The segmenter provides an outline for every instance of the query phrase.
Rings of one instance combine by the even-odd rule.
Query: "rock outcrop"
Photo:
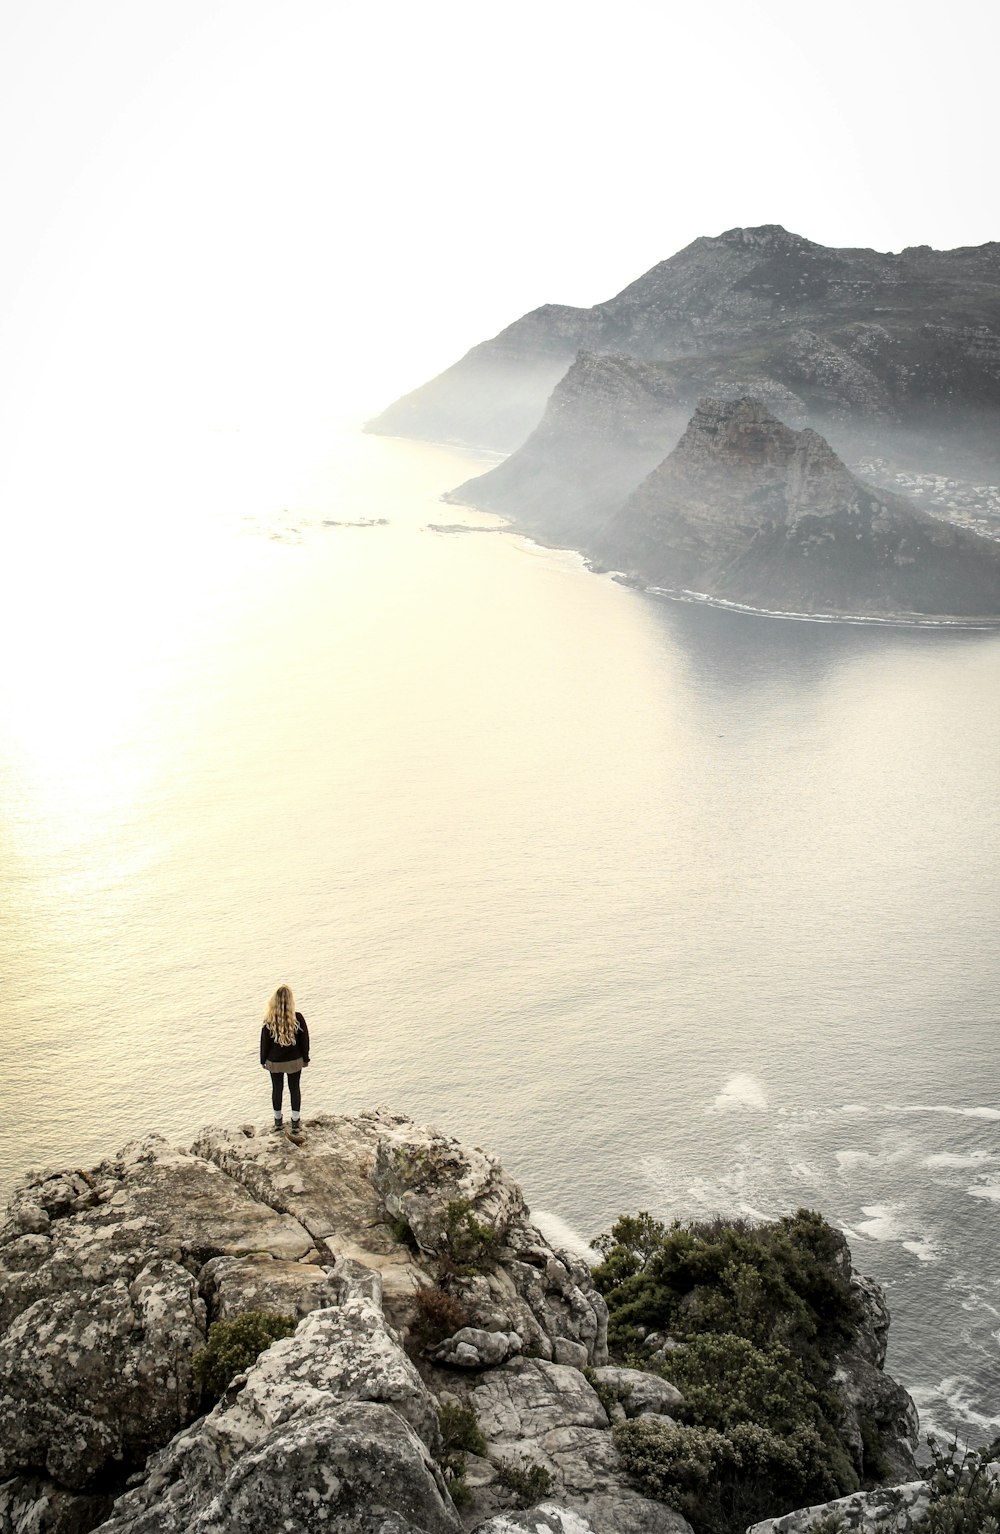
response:
[[[688,1534],[681,1515],[645,1495],[622,1468],[611,1429],[614,1421],[684,1412],[678,1390],[653,1372],[608,1364],[606,1307],[584,1262],[548,1243],[531,1222],[521,1191],[492,1156],[399,1115],[378,1111],[318,1118],[302,1143],[252,1129],[203,1131],[189,1152],[152,1135],[90,1171],[30,1174],[19,1186],[0,1237],[0,1532],[11,1534],[265,1534],[329,1529],[336,1534],[457,1534],[464,1527],[505,1534],[527,1528],[558,1534]],[[887,1314],[876,1285],[863,1287],[869,1322],[837,1372],[846,1419],[909,1434],[908,1398],[881,1375]],[[236,1375],[216,1403],[203,1400],[194,1359],[211,1324],[260,1308],[298,1317],[297,1328]],[[471,1406],[482,1436],[458,1464],[441,1428]],[[515,1505],[514,1483],[535,1488],[530,1518]]]
[[[773,416],[760,401],[749,398],[736,401],[702,400],[678,445],[613,516],[594,546],[598,560],[650,585],[775,612],[910,620],[936,618],[1000,621],[1000,545],[947,525],[901,498],[855,479],[821,436],[807,428],[797,433]]]

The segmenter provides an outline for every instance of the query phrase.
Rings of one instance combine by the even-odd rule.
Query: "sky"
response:
[[[742,224],[776,222],[822,243],[894,249],[921,242],[946,247],[996,239],[993,73],[999,24],[986,0],[958,0],[934,11],[897,0],[848,0],[805,7],[800,0],[720,0],[710,6],[631,0],[504,0],[108,0],[0,0],[0,404],[5,456],[39,461],[56,441],[78,451],[109,434],[191,422],[220,427],[342,412],[362,419],[540,302],[599,302],[694,238]]]

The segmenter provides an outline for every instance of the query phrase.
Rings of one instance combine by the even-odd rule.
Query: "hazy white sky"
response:
[[[681,5],[649,0],[504,0],[101,0],[3,0],[0,4],[0,363],[5,424],[26,440],[67,424],[149,417],[223,423],[339,408],[369,413],[538,302],[594,303],[697,236],[740,224],[775,222],[832,245],[973,244],[995,237],[995,8],[985,0],[957,0],[932,12],[907,0],[851,0],[807,6],[799,0],[728,0]]]

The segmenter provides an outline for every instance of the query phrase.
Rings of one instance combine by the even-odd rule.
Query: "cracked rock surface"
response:
[[[520,1190],[494,1158],[401,1115],[380,1111],[316,1118],[300,1144],[253,1128],[204,1130],[188,1151],[152,1134],[91,1169],[29,1173],[17,1188],[0,1235],[0,1534],[208,1534],[328,1529],[346,1534],[453,1534],[491,1518],[529,1527],[496,1480],[496,1454],[539,1450],[555,1470],[554,1490],[535,1520],[545,1534],[626,1534],[686,1529],[684,1521],[624,1485],[603,1407],[579,1370],[607,1362],[607,1311],[584,1262],[549,1245],[531,1222]],[[292,1314],[300,1324],[236,1378],[207,1415],[193,1361],[211,1324],[253,1309]],[[444,1478],[438,1412],[452,1379],[480,1397],[490,1428],[488,1457],[468,1457],[473,1504],[459,1517]],[[470,1320],[435,1351],[410,1335],[421,1293],[442,1285]],[[458,1199],[492,1235],[491,1259],[479,1269],[449,1261],[448,1206]]]

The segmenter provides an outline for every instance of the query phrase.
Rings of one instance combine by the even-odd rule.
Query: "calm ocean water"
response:
[[[893,1316],[890,1366],[917,1398],[926,1428],[957,1429],[977,1443],[1000,1429],[1000,1063],[997,851],[1000,828],[1000,636],[843,628],[767,620],[661,602],[587,573],[576,555],[539,549],[437,499],[476,469],[473,455],[343,432],[308,477],[258,464],[238,440],[215,442],[191,482],[150,491],[148,469],[82,515],[69,493],[48,522],[12,519],[3,556],[20,580],[1,610],[0,773],[5,1083],[0,1145],[2,1192],[29,1163],[86,1164],[151,1128],[185,1139],[203,1123],[265,1119],[269,1105],[255,1050],[262,1006],[279,980],[291,983],[315,1037],[305,1112],[388,1103],[496,1150],[546,1216],[589,1238],[629,1208],[670,1216],[817,1207],[849,1231],[856,1263],[888,1284]],[[426,526],[458,519],[479,530],[438,534]]]

